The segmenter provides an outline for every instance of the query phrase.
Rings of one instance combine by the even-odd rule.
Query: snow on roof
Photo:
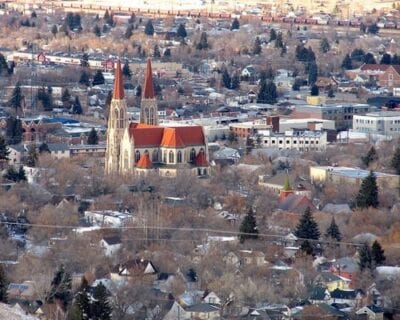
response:
[[[20,307],[12,307],[8,305],[1,303],[0,304],[0,319],[15,320],[36,320],[40,319],[31,315],[27,315],[25,311]]]

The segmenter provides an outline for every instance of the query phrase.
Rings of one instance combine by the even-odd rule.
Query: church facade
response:
[[[158,126],[158,111],[153,82],[151,63],[149,58],[147,65],[145,80],[142,92],[140,119],[139,123],[133,122],[129,123],[127,113],[127,106],[125,102],[121,66],[119,60],[117,64],[112,101],[111,102],[108,123],[105,168],[107,174],[128,174],[145,175],[152,172],[164,176],[173,177],[183,172],[201,176],[209,175],[209,163],[207,147],[207,140],[202,126],[188,126],[168,127]]]

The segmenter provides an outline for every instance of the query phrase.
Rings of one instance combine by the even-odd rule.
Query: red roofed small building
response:
[[[126,104],[124,96],[121,66],[118,61],[115,77],[113,96],[110,108],[107,136],[106,171],[109,174],[117,173],[122,174],[136,174],[141,175],[156,171],[159,175],[172,177],[182,172],[190,173],[201,176],[209,174],[209,164],[207,150],[207,139],[201,126],[162,127],[158,125],[158,113],[157,102],[155,98],[150,58],[147,63],[146,77],[143,90],[140,117],[140,123],[127,123]]]
[[[400,65],[372,64],[365,64],[360,67],[359,74],[364,76],[370,81],[375,81],[379,86],[388,88],[399,87],[400,85]]]

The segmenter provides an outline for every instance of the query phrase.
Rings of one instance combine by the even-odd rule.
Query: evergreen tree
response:
[[[366,64],[376,64],[376,61],[372,53],[367,53],[364,58],[364,61],[362,61]]]
[[[153,54],[154,57],[156,58],[160,58],[161,56],[161,55],[158,45],[156,45],[158,44],[154,45]]]
[[[22,181],[27,181],[26,174],[24,169],[23,166],[20,166],[17,173],[17,182]]]
[[[300,246],[300,250],[306,254],[308,255],[312,255],[314,251],[314,249],[312,245],[309,240],[304,240],[301,244]]]
[[[75,297],[74,306],[73,304],[74,319],[84,320],[88,320],[92,318],[91,305],[89,295],[89,288],[87,280],[83,277],[82,280],[80,287]]]
[[[77,114],[79,115],[83,113],[83,110],[78,96],[75,96],[75,98],[74,102],[72,106],[72,112],[73,114]]]
[[[362,62],[363,62],[365,58],[365,54],[364,50],[363,50],[359,48],[355,48],[351,53],[351,59],[355,61]]]
[[[1,264],[0,265],[0,302],[6,302],[7,300],[7,293],[8,283],[6,275],[3,268]]]
[[[257,97],[257,102],[260,103],[265,103],[272,104],[276,103],[277,97],[277,92],[275,83],[272,81],[267,81],[263,80],[262,82],[261,80],[260,88]]]
[[[383,264],[385,262],[386,258],[384,254],[384,251],[380,244],[377,240],[375,240],[372,245],[371,250],[371,256],[373,263],[374,261],[374,266],[378,266]]]
[[[53,101],[52,96],[48,91],[50,90],[47,90],[43,87],[39,89],[37,95],[37,100],[40,101],[43,107],[44,111],[51,111],[53,108]]]
[[[372,145],[371,147],[367,153],[366,155],[361,157],[362,162],[366,168],[368,168],[370,163],[378,159],[377,154],[375,149]]]
[[[58,32],[58,28],[57,25],[53,25],[51,29],[51,33],[53,34],[54,38]]]
[[[378,195],[378,189],[376,181],[376,177],[372,171],[370,171],[369,175],[364,179],[363,180],[358,194],[356,198],[356,206],[360,208],[365,208],[372,207],[376,208],[379,204]]]
[[[329,87],[327,96],[330,98],[336,97],[335,96],[334,91],[332,87]]]
[[[17,82],[10,98],[9,103],[11,108],[15,109],[15,114],[18,114],[19,111],[22,107],[22,100],[23,98],[21,89],[20,84],[21,83]]]
[[[171,57],[171,49],[170,48],[166,48],[163,55],[166,59],[167,58]]]
[[[39,154],[41,154],[45,152],[48,153],[50,153],[50,150],[48,145],[46,145],[48,144],[44,142],[40,144],[38,150],[39,150]]]
[[[88,72],[86,70],[82,70],[81,73],[79,81],[79,84],[86,86],[90,86],[90,78]],[[66,88],[67,94],[69,94],[69,93]]]
[[[359,250],[358,252],[359,258],[359,266],[361,271],[365,270],[366,269],[371,269],[372,267],[372,260],[371,251],[368,245],[368,244],[365,243]]]
[[[129,79],[131,79],[132,75],[132,73],[130,69],[129,64],[127,61],[123,66],[122,71],[123,76],[124,76]]]
[[[300,219],[299,223],[296,228],[295,233],[296,237],[303,239],[305,239],[318,240],[320,237],[320,233],[318,225],[315,221],[311,213],[311,211],[309,207],[308,206],[304,213]]]
[[[133,24],[136,20],[136,16],[135,13],[132,13],[131,16],[128,21],[129,24]]]
[[[8,155],[9,157],[10,152],[7,146],[5,138],[1,135],[0,136],[0,162],[9,160]]]
[[[392,58],[390,54],[386,53],[385,52],[382,56],[380,63],[381,64],[383,64],[390,65],[392,61]]]
[[[299,91],[301,86],[303,83],[304,82],[300,79],[298,78],[296,78],[292,86],[292,90],[297,91]]]
[[[207,34],[206,32],[202,32],[201,34],[199,43],[196,45],[196,49],[199,50],[208,50],[209,48],[209,46],[207,38]]]
[[[284,46],[282,33],[280,32],[278,32],[275,42],[275,48],[283,48]]]
[[[35,167],[36,163],[38,159],[38,154],[36,144],[31,144],[29,148],[27,157],[26,161],[26,165],[30,167]]]
[[[400,57],[396,54],[395,53],[392,57],[391,62],[392,65],[399,65],[400,63]]]
[[[318,86],[314,84],[311,88],[311,93],[310,91],[311,96],[319,96],[319,90]]]
[[[253,49],[252,51],[254,55],[258,55],[261,54],[262,50],[260,37],[259,39],[258,35],[255,39]]]
[[[99,137],[98,139],[97,131],[93,128],[92,128],[89,134],[88,138],[87,143],[91,145],[97,145],[98,143]]]
[[[148,20],[145,26],[144,33],[149,36],[153,36],[154,34],[154,28],[152,22],[152,20]]]
[[[125,35],[124,35],[126,39],[130,39],[133,34],[134,26],[131,24],[129,24],[125,32]]]
[[[229,89],[231,88],[231,78],[226,68],[223,70],[222,77],[222,81],[224,86]]]
[[[50,290],[46,298],[46,302],[54,302],[56,299],[62,301],[65,307],[71,302],[72,298],[72,294],[71,290],[72,286],[72,282],[71,275],[65,270],[63,265],[61,265],[56,272],[52,281],[51,284]]]
[[[104,84],[105,82],[105,80],[103,74],[101,70],[97,70],[93,78],[92,84],[93,86],[100,85]]]
[[[369,27],[368,25],[367,32],[373,34],[377,34],[379,32],[379,28],[375,22],[373,25],[372,23]]]
[[[327,229],[326,232],[325,236],[328,238],[331,238],[337,241],[338,242],[340,242],[342,238],[339,228],[335,221],[334,216],[331,221],[331,223]]]
[[[240,88],[240,77],[238,73],[234,73],[231,79],[231,89],[235,90]]]
[[[96,24],[93,28],[93,33],[98,37],[102,36],[101,35],[101,31],[100,27]]]
[[[349,55],[350,54],[346,54],[346,55],[342,62],[342,65],[341,65],[343,69],[348,70],[354,69],[353,68],[352,61]]]
[[[309,85],[313,85],[317,80],[318,76],[318,68],[316,63],[314,62],[310,62],[308,65],[308,83]]]
[[[108,296],[107,291],[104,285],[100,282],[95,288],[93,294],[92,313],[93,319],[104,320],[111,320],[111,317],[112,309],[108,300]]]
[[[240,24],[239,20],[235,17],[233,21],[232,20],[231,30],[236,30],[240,29]]]
[[[62,93],[61,100],[63,104],[64,107],[68,108],[70,107],[71,97],[69,90],[66,88],[65,88]]]
[[[277,34],[274,28],[271,28],[270,33],[270,37],[269,41],[271,42],[277,39]]]
[[[184,24],[179,24],[177,31],[177,36],[183,39],[187,37],[187,32],[185,28]]]
[[[242,222],[239,230],[240,232],[239,239],[242,244],[246,239],[258,239],[258,231],[256,221],[256,219],[254,215],[253,209],[250,207],[247,213]]]
[[[22,141],[23,133],[22,123],[20,119],[13,117],[8,117],[6,121],[6,136],[5,134],[6,141],[8,145],[14,145],[19,143]]]
[[[321,38],[320,45],[320,47],[319,48],[321,53],[328,53],[326,52],[330,51],[330,44],[327,38],[325,36],[322,40]]]
[[[395,169],[396,174],[400,175],[400,147],[397,147],[395,151],[391,160],[391,166],[394,170]]]

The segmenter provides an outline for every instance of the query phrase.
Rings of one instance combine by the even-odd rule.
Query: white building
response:
[[[291,119],[287,119],[281,118],[279,122],[279,131],[282,132],[295,129],[314,130],[321,130],[326,129],[331,130],[335,130],[335,120],[330,120],[313,118]]]
[[[287,131],[283,133],[274,133],[268,130],[258,132],[261,134],[262,144],[263,147],[270,147],[277,148],[280,150],[286,149],[290,150],[307,151],[325,151],[327,144],[327,133],[323,131]]]
[[[376,112],[368,113],[364,115],[353,115],[353,131],[365,133],[370,134],[376,134],[390,136],[395,136],[400,135],[400,112],[394,111],[382,111]]]
[[[129,224],[129,223],[133,222],[133,217],[131,214],[122,212],[107,210],[102,211],[85,211],[84,216],[87,221],[95,226],[110,226],[117,227]]]

